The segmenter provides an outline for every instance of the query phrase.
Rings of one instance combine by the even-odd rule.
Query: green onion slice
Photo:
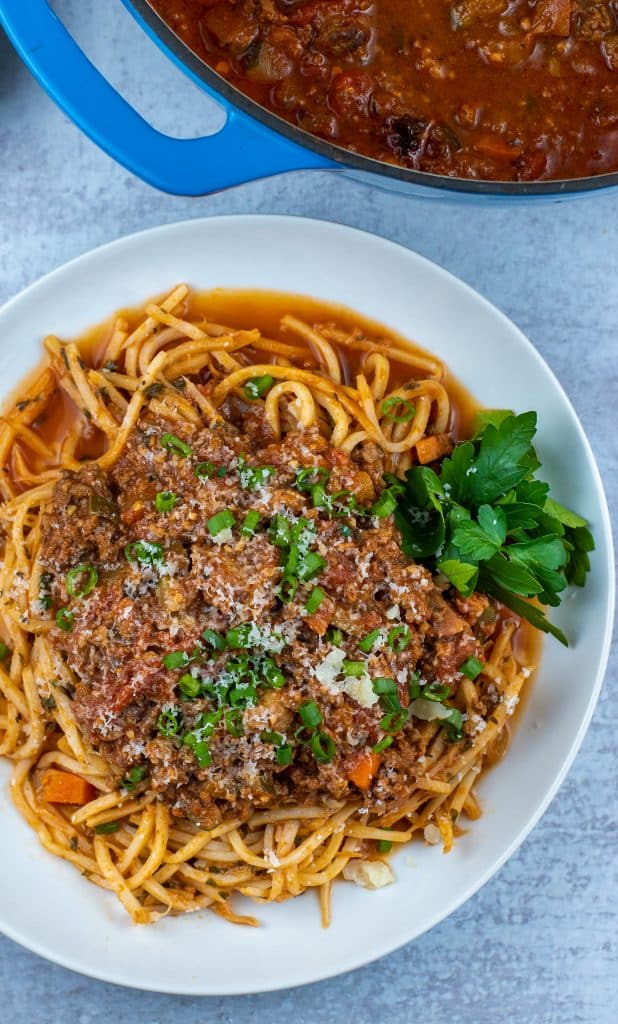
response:
[[[351,677],[357,677],[361,676],[365,673],[366,667],[365,662],[361,661],[356,661],[344,659],[342,666],[344,676]]]
[[[318,466],[311,466],[297,470],[294,483],[298,490],[311,491],[312,487],[319,484],[323,485],[326,484],[330,476],[329,470],[324,467]]]
[[[380,635],[380,629],[376,628],[362,638],[358,643],[359,649],[368,654],[373,648]]]
[[[160,440],[161,446],[168,451],[177,456],[182,458],[186,458],[191,455],[192,451],[191,447],[175,435],[168,433],[164,433]]]
[[[182,725],[182,713],[180,707],[174,706],[161,711],[157,721],[157,727],[160,734],[166,737],[172,737],[177,735]]]
[[[65,632],[69,632],[73,630],[74,624],[74,613],[66,608],[61,608],[56,612],[55,621],[58,628]]]
[[[155,504],[156,510],[162,513],[166,513],[172,511],[178,502],[178,497],[171,491],[158,492],[155,499]]]
[[[67,574],[65,583],[67,592],[71,597],[80,598],[87,596],[92,592],[98,581],[98,570],[91,564],[81,564],[69,570]]]
[[[246,398],[251,401],[256,400],[261,397],[271,388],[274,383],[274,379],[269,373],[261,376],[257,376],[248,380],[244,386],[243,391]]]
[[[326,595],[323,589],[319,587],[315,587],[309,595],[305,604],[305,608],[308,614],[311,615],[320,607]]]
[[[236,739],[244,734],[243,721],[243,715],[240,708],[233,708],[225,712],[224,720],[227,731]]]
[[[174,651],[166,654],[162,660],[164,667],[168,669],[173,670],[187,667],[190,662],[190,657],[185,651]]]
[[[396,653],[400,653],[407,648],[411,640],[411,636],[409,628],[405,625],[399,625],[390,630],[387,637],[387,642],[390,648]]]
[[[310,551],[299,560],[297,574],[299,579],[303,582],[307,582],[323,570],[327,564],[326,560],[316,552]]]
[[[328,763],[333,760],[336,752],[335,744],[331,737],[322,732],[317,732],[311,738],[309,745],[314,758],[320,763]]]
[[[120,822],[112,820],[113,821],[104,822],[99,824],[94,827],[94,833],[98,835],[105,835],[114,833],[120,829]]]
[[[125,545],[124,552],[126,559],[131,563],[137,562],[152,565],[163,560],[163,548],[159,543],[138,540],[129,543]]]
[[[221,634],[211,629],[207,628],[203,630],[201,635],[203,640],[215,650],[222,651],[226,648],[226,640]]]
[[[234,514],[227,508],[218,512],[208,520],[207,525],[209,531],[212,536],[216,536],[225,530],[230,529],[235,525]]]
[[[372,751],[376,753],[380,753],[392,745],[393,741],[393,737],[390,735],[388,735],[372,746]]]
[[[301,705],[298,710],[298,713],[304,726],[309,729],[317,727],[322,721],[322,714],[316,702],[312,700]]]
[[[255,533],[261,517],[259,512],[255,510],[249,510],[246,515],[240,527],[240,533],[244,536],[253,536]]]
[[[482,662],[474,656],[469,656],[459,667],[459,671],[464,675],[471,680],[475,680],[482,671],[484,667]]]
[[[393,396],[382,401],[381,412],[382,416],[394,423],[402,423],[410,421],[415,416],[415,406],[410,402],[398,396]],[[404,410],[398,415],[394,410],[400,407]]]
[[[200,694],[201,688],[201,684],[199,679],[195,677],[190,673],[184,673],[178,681],[178,686],[181,693],[186,697],[191,699],[195,698]]]

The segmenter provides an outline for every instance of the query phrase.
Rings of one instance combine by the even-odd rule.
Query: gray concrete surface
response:
[[[335,220],[380,233],[424,254],[460,276],[503,309],[530,336],[566,388],[592,441],[614,512],[618,490],[614,417],[618,392],[618,195],[591,197],[570,204],[491,207],[420,202],[370,190],[331,174],[300,174],[258,183],[202,200],[183,200],[160,195],[125,173],[78,132],[31,79],[0,32],[0,301],[9,297],[43,273],[94,246],[134,230],[179,219],[233,212],[293,213]],[[85,979],[46,962],[0,937],[0,987],[3,1019],[15,1024],[69,1021],[79,1024],[190,1024],[201,1022],[326,1024],[422,1021],[426,1024],[503,1024],[612,1024],[617,1018],[618,971],[617,918],[617,750],[615,702],[618,697],[618,673],[614,657],[593,723],[572,771],[553,804],[518,854],[480,893],[428,935],[374,965],[338,979],[283,993],[239,998],[194,999],[142,994]],[[117,0],[63,0],[55,5],[95,60],[158,127],[189,135],[214,122],[205,99],[151,46]]]

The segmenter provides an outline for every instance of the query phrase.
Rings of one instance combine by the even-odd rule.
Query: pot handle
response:
[[[235,108],[216,93],[212,97],[226,109],[227,119],[222,129],[213,135],[195,139],[173,139],[155,130],[124,100],[90,62],[45,0],[0,0],[0,22],[22,59],[50,96],[75,123],[107,153],[143,180],[163,191],[179,195],[200,196],[256,179],[294,170],[337,167],[335,163],[292,142]]]

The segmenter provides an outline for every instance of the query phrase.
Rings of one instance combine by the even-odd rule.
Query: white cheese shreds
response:
[[[415,717],[425,721],[431,721],[450,717],[452,710],[435,701],[427,700],[423,698],[416,698],[410,705],[410,713]]]
[[[341,674],[344,660],[346,656],[345,651],[339,648],[334,648],[313,670],[316,677],[321,684],[332,689],[340,689],[334,685],[336,678]]]
[[[438,845],[441,841],[441,834],[439,829],[434,823],[430,823],[424,827],[424,837],[426,842],[431,845]]]
[[[386,618],[390,620],[394,620],[400,618],[400,609],[398,604],[393,604],[386,612]]]
[[[344,866],[342,874],[345,879],[367,889],[377,889],[390,884],[394,881],[394,873],[389,865],[380,861],[373,861],[351,860]]]
[[[361,706],[365,708],[371,707],[378,702],[379,698],[373,689],[370,677],[365,673],[359,677],[349,677],[346,681],[343,687],[345,693],[357,702]]]
[[[220,545],[233,542],[233,534],[231,526],[220,531],[215,535],[211,537],[213,543]]]

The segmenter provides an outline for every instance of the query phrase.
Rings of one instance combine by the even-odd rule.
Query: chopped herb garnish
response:
[[[343,644],[343,633],[340,629],[334,628],[330,628],[326,634],[326,638],[333,646],[337,647],[341,647]]]
[[[157,727],[160,734],[166,737],[172,737],[178,734],[182,726],[183,718],[181,709],[175,705],[162,711],[159,716],[157,722]]]
[[[240,483],[242,487],[250,491],[254,491],[265,485],[275,473],[274,467],[270,466],[254,467],[247,465],[243,456],[240,456],[238,463],[238,470]]]
[[[207,628],[203,630],[201,635],[203,640],[215,650],[222,651],[226,648],[226,640],[221,634],[211,629]]]
[[[185,652],[180,650],[167,653],[162,659],[164,667],[170,670],[174,670],[187,667],[190,663],[190,656]]]
[[[146,766],[134,765],[120,781],[120,787],[125,790],[132,791],[146,777],[148,770]]]
[[[366,664],[362,661],[356,661],[345,659],[342,664],[344,677],[358,677],[363,675],[366,670]]]
[[[10,653],[9,648],[4,642],[0,641],[0,661],[5,660]]]
[[[459,671],[469,679],[474,681],[482,671],[484,667],[482,662],[474,656],[469,656],[459,667]]]
[[[192,451],[191,447],[175,435],[168,433],[162,435],[160,442],[162,447],[178,457],[185,458],[189,457],[191,455]]]
[[[249,639],[255,624],[248,622],[232,628],[226,633],[226,643],[228,647],[242,649],[250,646]]]
[[[309,615],[314,614],[318,609],[322,603],[326,595],[323,589],[319,587],[315,587],[309,595],[305,604],[305,609]]]
[[[442,719],[441,723],[445,729],[447,735],[447,739],[451,742],[455,742],[461,739],[463,735],[463,717],[461,712],[457,708],[452,708],[449,719]]]
[[[271,388],[274,383],[274,378],[269,374],[252,378],[247,381],[243,388],[243,393],[248,400],[253,401],[261,397]]]
[[[372,746],[372,751],[376,753],[380,753],[392,745],[393,741],[393,737],[391,735],[387,735],[378,742]]]
[[[60,629],[66,632],[72,631],[74,626],[74,613],[66,608],[60,608],[56,613],[55,618],[56,626]]]
[[[407,721],[407,711],[403,709],[399,710],[393,710],[386,713],[380,721],[380,726],[385,733],[390,734],[394,734],[400,731]]]
[[[387,637],[387,642],[390,648],[396,653],[400,653],[407,648],[411,640],[411,636],[409,628],[405,625],[399,625],[390,630]]]
[[[124,552],[126,559],[131,563],[137,562],[148,565],[153,565],[163,561],[163,548],[159,543],[139,540],[125,544]]]
[[[403,423],[412,420],[415,414],[415,406],[410,402],[398,396],[392,396],[383,401],[381,407],[381,414],[388,420],[395,423]],[[403,411],[397,413],[398,408]]]
[[[341,534],[346,538],[350,538],[353,532],[351,527],[347,524],[343,524],[341,527]]]
[[[93,832],[98,835],[103,835],[112,834],[119,830],[121,822],[114,820],[95,825]]]
[[[380,636],[381,630],[377,628],[366,635],[360,640],[358,642],[359,649],[368,654],[372,649]]]
[[[335,743],[329,735],[323,732],[317,732],[310,738],[309,745],[312,753],[315,759],[320,763],[328,763],[333,760],[336,752]]]
[[[212,536],[216,536],[225,530],[230,529],[235,525],[235,521],[233,513],[228,509],[223,509],[217,513],[208,520],[207,525],[209,532]]]
[[[290,542],[290,522],[284,515],[276,514],[272,517],[268,533],[269,539],[274,546],[283,548],[289,546]]]
[[[392,841],[388,840],[377,840],[377,851],[382,854],[387,853],[391,851],[393,845]]]
[[[67,574],[65,583],[67,592],[71,597],[80,598],[87,596],[93,591],[98,581],[98,571],[92,564],[81,564],[69,570]]]
[[[298,581],[295,577],[284,575],[275,589],[276,595],[284,604],[292,602],[298,587]]]
[[[240,531],[241,535],[249,537],[254,535],[258,526],[261,517],[259,512],[255,510],[249,510],[246,515],[240,527]]]
[[[309,551],[299,561],[297,572],[298,577],[301,582],[307,582],[324,569],[327,563],[325,559],[316,552]]]
[[[178,679],[178,687],[183,696],[190,699],[196,698],[201,693],[201,684],[199,679],[190,673],[185,673]]]
[[[313,699],[299,706],[298,713],[304,726],[309,729],[317,727],[322,721],[322,714],[316,702]]]
[[[211,478],[216,472],[216,468],[215,464],[209,461],[205,461],[195,464],[193,472],[197,479],[202,481]]]
[[[155,504],[156,510],[162,513],[166,513],[172,511],[178,502],[178,497],[171,491],[158,492],[155,499]]]
[[[280,668],[273,659],[269,657],[265,657],[262,661],[261,666],[262,673],[269,686],[275,689],[280,689],[285,683],[285,676]]]
[[[275,755],[277,763],[281,766],[286,766],[291,763],[293,756],[293,748],[288,744],[284,744],[276,748]]]
[[[317,466],[311,466],[297,470],[296,474],[295,485],[299,490],[306,491],[311,491],[312,487],[319,484],[324,485],[327,483],[331,473],[324,467]]]
[[[371,514],[379,518],[385,518],[394,512],[397,506],[397,500],[391,490],[386,487],[382,492],[374,504],[372,505],[370,510]]]
[[[243,719],[242,711],[238,708],[233,708],[225,712],[224,720],[227,731],[236,739],[244,734]]]

